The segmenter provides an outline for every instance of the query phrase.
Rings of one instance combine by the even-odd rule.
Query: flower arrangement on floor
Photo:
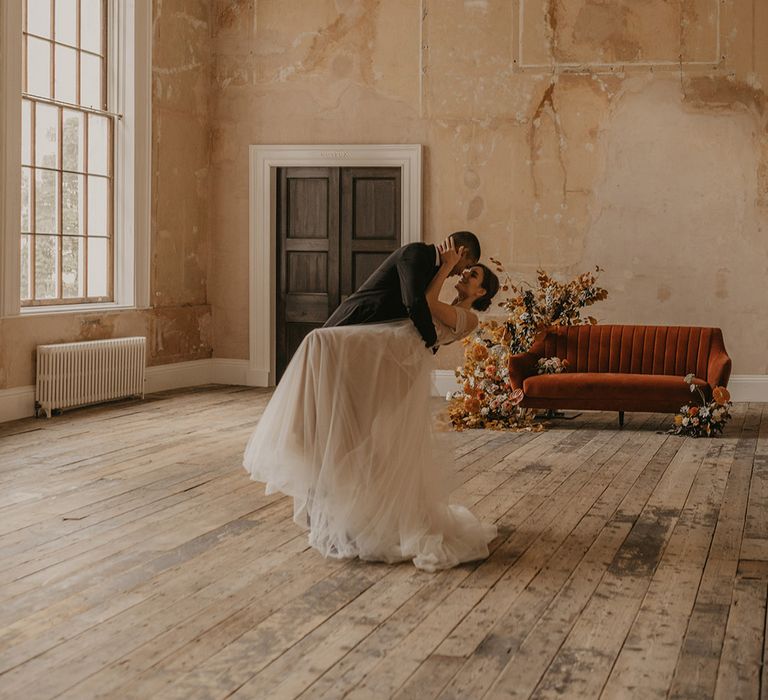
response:
[[[500,289],[511,294],[497,305],[508,313],[505,321],[483,321],[465,341],[464,366],[456,368],[455,373],[462,390],[447,393],[450,419],[455,429],[478,428],[524,430],[543,430],[543,425],[533,423],[534,412],[520,407],[523,396],[521,389],[514,390],[510,383],[508,369],[510,356],[527,351],[540,330],[551,325],[579,325],[585,323],[597,324],[595,317],[581,317],[581,309],[606,298],[609,292],[597,285],[597,275],[601,269],[582,274],[567,283],[559,283],[543,270],[537,270],[537,282],[535,287],[523,283],[515,286],[499,260],[489,258],[505,279]],[[561,372],[567,370],[567,359],[547,358],[546,369],[539,365],[539,372]]]
[[[694,375],[689,373],[683,380],[690,385],[690,392],[698,391],[701,399],[701,405],[687,404],[682,406],[679,413],[674,416],[674,426],[667,432],[678,435],[685,435],[693,437],[715,437],[717,433],[722,434],[725,424],[731,417],[729,409],[732,405],[729,392],[726,388],[718,386],[713,389],[713,397],[711,401],[707,402],[705,395],[697,385],[693,383]]]

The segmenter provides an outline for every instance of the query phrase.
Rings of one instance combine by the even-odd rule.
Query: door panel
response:
[[[397,215],[399,211],[399,192],[395,178],[399,173],[399,169],[386,169],[396,171],[388,177],[378,171],[375,177],[356,174],[358,170],[349,170],[354,188],[353,204],[354,208],[354,230],[353,234],[355,239],[392,239],[399,240],[399,223]]]
[[[288,265],[287,294],[311,293],[328,294],[328,277],[327,270],[328,252],[292,252],[287,252]]]
[[[322,177],[302,176],[298,175],[299,169],[289,169],[285,171],[293,174],[286,176],[287,190],[287,204],[288,208],[286,224],[286,237],[295,239],[310,238],[328,239],[329,214],[330,202],[329,183],[330,177],[326,175]],[[310,169],[300,169],[305,172]]]
[[[362,284],[377,268],[388,257],[389,253],[380,253],[356,252],[352,258],[352,287],[355,289],[359,288]]]
[[[351,294],[389,254],[401,245],[401,199],[400,168],[343,168],[341,174],[341,273],[340,286],[342,297]]]

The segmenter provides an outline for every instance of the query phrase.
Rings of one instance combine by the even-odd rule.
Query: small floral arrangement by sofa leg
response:
[[[701,405],[687,404],[681,407],[680,412],[674,416],[674,427],[667,432],[678,435],[687,435],[693,437],[713,437],[718,433],[722,434],[724,426],[731,416],[729,410],[732,405],[729,393],[726,388],[719,386],[714,388],[712,401],[707,402],[705,396],[699,387],[693,383],[694,375],[689,373],[684,380],[690,387],[691,394],[697,390],[701,399]]]
[[[566,371],[569,363],[567,359],[561,359],[557,357],[552,357],[548,358],[540,358],[537,363],[537,374],[558,374]]]

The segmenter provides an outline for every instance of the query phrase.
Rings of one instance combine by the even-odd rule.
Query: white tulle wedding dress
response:
[[[421,569],[434,571],[488,556],[488,544],[496,535],[496,526],[481,523],[466,507],[448,504],[454,473],[450,451],[438,449],[429,403],[433,357],[409,319],[392,322],[316,329],[305,338],[291,361],[247,445],[243,464],[254,480],[266,482],[266,493],[282,492],[294,498],[294,522],[309,530],[309,543],[324,556],[390,562],[410,560]],[[436,323],[439,344],[449,343],[467,334],[470,315],[458,307],[459,321],[455,330]]]

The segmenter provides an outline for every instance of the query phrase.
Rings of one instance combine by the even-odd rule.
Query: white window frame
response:
[[[0,0],[0,181],[0,314],[4,317],[149,307],[151,140],[151,3],[144,0],[108,0],[110,22],[108,28],[110,109],[122,115],[115,128],[114,181],[114,302],[21,307],[20,298],[21,103],[22,0]]]

